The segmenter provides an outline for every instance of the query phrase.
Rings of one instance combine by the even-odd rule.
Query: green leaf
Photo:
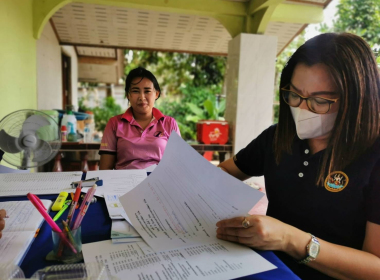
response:
[[[215,107],[212,101],[208,99],[206,100],[205,100],[203,104],[205,108],[207,111],[209,118],[210,119],[214,120],[216,116],[215,113]]]
[[[218,115],[220,115],[224,114],[224,113],[226,106],[226,100],[224,99],[219,102]]]
[[[186,116],[186,120],[189,121],[196,123],[200,120],[205,118],[200,118],[202,117],[191,115],[193,116]]]
[[[192,103],[187,103],[187,105],[192,112],[196,115],[198,116],[202,116],[204,115],[203,110],[196,105]]]

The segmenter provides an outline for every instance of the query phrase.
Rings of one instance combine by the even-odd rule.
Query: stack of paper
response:
[[[103,185],[97,188],[95,195],[100,197],[104,197],[106,205],[110,218],[113,220],[112,225],[111,238],[113,243],[129,243],[143,240],[131,225],[129,219],[126,214],[124,209],[119,201],[119,197],[127,193],[134,188],[146,178],[147,174],[145,170],[101,170],[99,171],[88,171],[85,178],[90,178],[99,177],[99,179],[103,180]],[[83,188],[82,191],[87,192],[88,188]]]
[[[96,171],[88,171],[86,175],[86,179],[98,177],[103,181],[103,185],[97,188],[95,195],[101,197],[105,197],[105,194],[116,196],[118,197],[125,194],[131,190],[135,187],[147,177],[147,174],[145,170],[100,170]],[[90,187],[85,187],[87,188],[82,188],[82,192],[87,192]]]
[[[123,279],[232,279],[276,268],[248,247],[216,239],[216,222],[223,219],[247,215],[248,211],[259,201],[263,194],[227,174],[209,163],[175,133],[171,133],[163,158],[160,163],[148,177],[136,187],[120,198],[121,203],[133,226],[145,242],[114,244],[110,241],[105,241],[83,245],[83,251],[85,262],[96,262],[103,263],[111,274]]]
[[[42,194],[58,194],[63,191],[69,192],[72,191],[71,184],[74,181],[80,181],[83,172],[49,172],[41,173],[8,173],[0,174],[0,196],[26,196],[30,192],[37,195]]]
[[[27,252],[35,236],[37,230],[41,225],[44,220],[42,216],[30,201],[11,201],[7,202],[0,202],[0,209],[5,209],[9,218],[6,219],[6,225],[2,233],[2,237],[0,240],[0,263],[4,264],[8,263],[12,263],[16,265],[20,265],[24,256]],[[48,209],[52,203],[50,200],[41,200],[44,206]]]
[[[143,240],[138,233],[130,224],[130,223],[125,220],[113,220],[112,222],[112,226],[111,233],[112,243],[116,244],[117,243],[126,243],[139,242],[143,241]]]

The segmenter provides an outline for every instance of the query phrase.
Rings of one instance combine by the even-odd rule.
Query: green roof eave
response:
[[[111,6],[132,8],[177,13],[210,16],[218,20],[228,31],[233,38],[241,33],[263,34],[269,22],[273,21],[299,23],[306,24],[323,22],[323,7],[300,4],[283,4],[283,0],[257,0],[247,3],[230,1],[214,0],[48,0],[33,0],[33,35],[35,39],[39,38],[47,21],[62,7],[70,3],[77,2]]]
[[[299,23],[306,24],[319,23],[323,21],[323,6],[309,6],[303,5],[283,4],[279,4],[275,9],[271,17],[270,21],[274,21],[290,23]]]
[[[246,18],[246,7],[245,3],[240,2],[213,0],[168,0],[164,1],[150,0],[48,0],[33,0],[33,32],[35,39],[39,38],[46,23],[54,14],[58,10],[62,7],[70,3],[77,2],[111,6],[123,7],[141,9],[146,9],[156,11],[160,11],[178,13],[200,15],[208,16],[217,18],[218,15],[235,18],[238,17]],[[230,27],[226,29],[234,29],[234,27]],[[231,22],[232,26],[236,24]]]

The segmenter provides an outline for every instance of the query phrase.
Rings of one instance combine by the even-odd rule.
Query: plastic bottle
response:
[[[89,124],[85,124],[84,131],[84,143],[91,143],[92,141],[92,135],[91,133]]]
[[[88,142],[93,142],[93,136],[95,132],[95,121],[93,112],[89,111],[86,111],[86,114],[88,114],[88,118],[84,121],[86,125],[87,123],[89,126],[91,138],[92,139]]]
[[[68,121],[68,126],[70,131],[67,137],[68,142],[75,142],[77,141],[76,132],[74,129],[74,127],[75,127],[73,123],[69,122]]]
[[[75,116],[72,111],[67,111],[67,114],[64,114],[62,118],[61,125],[62,127],[63,125],[66,126],[68,129],[69,133],[71,132],[71,128],[69,128],[69,124],[70,122],[73,127],[74,132],[76,133],[77,129],[77,121]]]
[[[67,127],[64,125],[62,125],[61,128],[61,141],[63,142],[67,142]]]

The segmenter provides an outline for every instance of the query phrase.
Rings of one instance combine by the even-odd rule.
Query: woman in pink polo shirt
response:
[[[162,114],[158,109],[154,108],[155,101],[160,97],[160,87],[154,75],[149,71],[140,67],[130,71],[126,79],[125,92],[130,104],[130,106],[125,113],[111,118],[107,123],[102,140],[99,154],[101,155],[100,162],[100,170],[115,169],[143,169],[154,164],[158,164],[162,157],[168,140],[170,135],[173,130],[180,134],[179,128],[174,118]]]

